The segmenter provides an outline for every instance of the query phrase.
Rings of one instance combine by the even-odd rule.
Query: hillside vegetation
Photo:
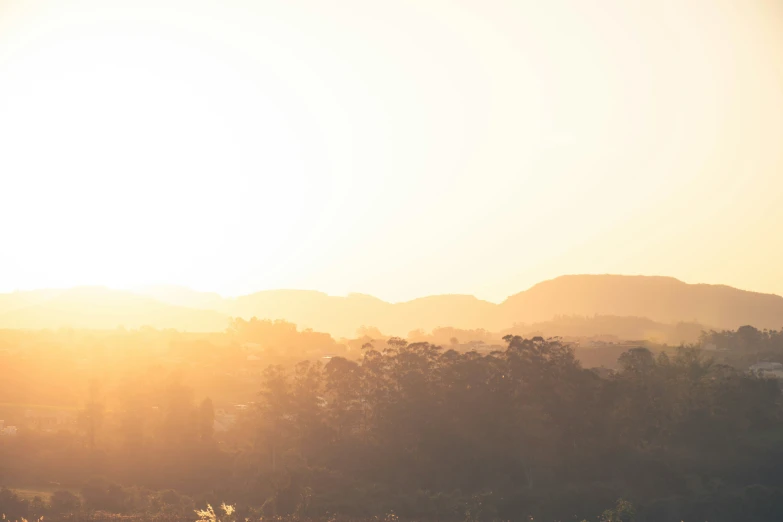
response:
[[[783,445],[783,410],[779,381],[748,371],[750,361],[783,362],[783,333],[746,326],[736,331],[704,331],[697,346],[624,348],[613,371],[585,368],[572,345],[558,339],[508,335],[487,352],[457,343],[445,347],[393,337],[347,339],[341,353],[332,337],[279,322],[236,320],[225,334],[189,334],[156,330],[120,331],[0,332],[1,395],[0,416],[19,427],[17,434],[0,438],[0,483],[26,491],[49,488],[51,499],[20,499],[10,492],[0,492],[0,507],[12,516],[85,517],[99,521],[101,511],[146,519],[193,520],[193,509],[228,502],[241,517],[326,517],[332,512],[348,518],[394,517],[434,520],[567,520],[600,517],[610,505],[625,517],[602,520],[645,520],[773,521],[783,516]]]

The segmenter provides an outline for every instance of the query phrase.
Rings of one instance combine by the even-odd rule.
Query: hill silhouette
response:
[[[500,305],[506,320],[545,321],[556,315],[608,315],[645,317],[663,323],[696,322],[723,329],[733,329],[750,323],[758,328],[779,328],[783,323],[783,300],[780,296],[746,291],[723,285],[687,284],[672,277],[603,275],[568,275],[540,283],[525,291],[510,297]]]
[[[200,332],[224,330],[228,324],[229,318],[213,310],[203,310],[167,304],[148,297],[130,292],[114,290],[102,287],[79,287],[58,292],[54,291],[47,292],[46,297],[35,300],[35,304],[27,306],[20,306],[0,314],[0,328],[38,329],[66,327],[92,329],[111,329],[119,327],[136,328],[147,326],[161,329],[166,328]],[[13,302],[19,302],[21,298],[16,298]]]
[[[779,328],[783,323],[783,297],[746,291],[722,285],[688,284],[671,277],[602,275],[569,275],[542,282],[497,304],[468,295],[435,295],[397,303],[390,303],[366,294],[331,296],[323,292],[303,290],[268,290],[234,298],[172,286],[145,287],[132,292],[96,287],[83,287],[60,291],[53,290],[0,294],[0,328],[54,328],[65,326],[84,328],[104,328],[149,326],[194,331],[220,331],[226,328],[230,317],[280,319],[339,337],[352,337],[361,326],[375,327],[388,334],[404,336],[414,330],[430,331],[440,327],[501,331],[518,325],[542,323],[566,325],[562,317],[575,316],[594,319],[592,328],[607,334],[629,330],[622,317],[644,318],[662,324],[690,323],[721,329],[733,329],[749,323],[759,328]],[[655,331],[661,328],[651,324],[646,330]]]
[[[389,303],[370,296],[355,294],[344,297],[334,297],[320,292],[287,290],[260,292],[225,302],[220,311],[229,315],[285,319],[303,326],[349,336],[361,325],[375,326],[385,332],[403,335],[414,329],[430,330],[443,326],[470,329],[500,330],[521,323],[542,323],[559,316],[593,316],[642,317],[658,323],[697,323],[720,329],[732,329],[749,323],[761,328],[777,328],[783,325],[783,300],[780,296],[746,291],[722,285],[688,284],[671,277],[604,275],[569,275],[542,282],[497,304],[464,295],[435,295],[398,303]]]
[[[415,329],[431,330],[440,326],[455,325],[461,328],[475,328],[498,329],[504,326],[502,319],[496,316],[497,305],[468,295],[435,295],[398,303],[389,303],[374,297],[362,294],[350,294],[344,297],[330,296],[321,292],[294,290],[275,290],[256,293],[227,301],[221,311],[233,316],[284,319],[317,331],[327,331],[339,336],[352,336],[360,326],[373,326],[396,335],[404,335]]]

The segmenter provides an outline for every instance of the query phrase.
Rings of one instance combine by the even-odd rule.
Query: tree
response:
[[[198,417],[199,425],[199,437],[202,442],[212,441],[214,434],[214,426],[215,418],[214,407],[211,398],[205,398],[201,403],[199,407],[199,413]]]
[[[57,514],[73,514],[78,512],[81,507],[81,501],[78,496],[69,491],[59,490],[54,492],[53,492],[50,498],[50,510]]]
[[[635,522],[636,518],[636,511],[632,503],[623,499],[618,499],[615,506],[612,508],[605,510],[600,517],[600,522]]]
[[[358,363],[341,357],[333,357],[326,366],[326,389],[328,418],[337,439],[341,441],[350,437],[354,429],[358,427],[362,418],[361,392],[362,388],[362,369]]]
[[[293,442],[290,436],[292,432],[292,421],[291,408],[292,400],[288,376],[282,366],[277,365],[268,367],[263,373],[263,386],[261,394],[261,400],[258,406],[260,414],[260,435],[268,450],[269,463],[273,472],[277,470],[278,459],[287,442]]]
[[[100,383],[96,380],[91,380],[89,384],[89,395],[84,409],[80,411],[79,420],[80,425],[87,435],[88,445],[91,451],[95,449],[97,435],[102,425],[104,416],[104,405],[99,400]]]
[[[655,357],[649,349],[644,347],[638,347],[631,349],[620,355],[618,361],[623,371],[639,375],[645,375],[651,372],[656,367]]]

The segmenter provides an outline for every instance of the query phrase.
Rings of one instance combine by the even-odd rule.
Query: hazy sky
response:
[[[543,279],[567,273],[657,274],[783,294],[783,3],[779,0],[646,0],[331,1],[0,0],[0,291],[97,283],[121,288],[150,283],[175,283],[231,295],[269,288],[309,288],[340,295],[355,290],[395,301],[435,293],[471,293],[496,302]]]

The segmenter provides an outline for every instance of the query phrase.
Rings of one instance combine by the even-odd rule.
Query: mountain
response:
[[[688,284],[670,277],[605,275],[567,275],[539,283],[496,304],[467,295],[435,295],[398,303],[389,303],[368,295],[330,296],[322,292],[298,290],[270,290],[221,301],[212,308],[228,316],[289,320],[302,327],[331,333],[337,336],[352,336],[360,326],[373,326],[388,334],[405,335],[412,330],[421,329],[427,331],[446,326],[464,329],[504,330],[516,324],[546,323],[559,316],[613,316],[602,319],[607,334],[627,328],[618,322],[621,317],[645,318],[663,324],[685,323],[707,325],[712,328],[733,329],[748,323],[761,328],[783,328],[783,300],[780,296],[746,291],[722,285]],[[205,298],[200,293],[193,301],[166,302],[194,306]]]
[[[321,292],[294,290],[274,290],[255,293],[227,301],[221,310],[232,316],[248,318],[252,317],[289,320],[304,328],[311,328],[317,331],[326,331],[338,336],[351,337],[362,326],[373,326],[395,335],[404,335],[415,329],[431,330],[440,326],[458,325],[462,328],[473,328],[502,327],[501,323],[495,321],[494,313],[498,305],[466,295],[442,295],[425,297],[405,302],[392,304],[364,294],[350,294],[345,297],[330,296]]]
[[[353,337],[360,326],[376,327],[386,334],[405,336],[413,330],[430,331],[439,327],[451,327],[464,330],[481,329],[497,332],[519,325],[546,324],[553,328],[545,335],[563,335],[567,332],[588,331],[609,335],[621,332],[651,332],[658,337],[670,339],[672,335],[690,339],[700,324],[720,329],[734,329],[747,323],[760,328],[783,328],[783,297],[745,291],[721,285],[689,284],[667,277],[600,275],[571,275],[544,281],[497,304],[468,295],[435,295],[398,303],[390,303],[368,295],[331,296],[322,292],[299,290],[269,290],[234,298],[172,286],[141,288],[132,293],[97,287],[85,287],[62,291],[17,292],[0,295],[0,328],[56,328],[60,326],[104,328],[149,326],[197,331],[223,331],[232,317],[286,320],[304,328],[330,333],[336,337]],[[589,319],[589,324],[561,320],[565,316],[578,316]],[[645,325],[639,318],[658,323]],[[676,323],[689,323],[674,329]]]
[[[540,283],[525,291],[510,297],[500,305],[500,315],[507,321],[515,322],[544,321],[558,315],[607,315],[644,317],[664,323],[693,322],[709,325],[715,328],[732,329],[748,324],[761,328],[783,328],[783,298],[776,295],[746,291],[722,285],[688,284],[671,277],[603,275],[569,275]]]
[[[311,328],[317,331],[324,331],[343,336],[352,336],[361,325],[375,326],[374,322],[391,316],[393,305],[374,297],[360,294],[351,294],[345,297],[331,296],[321,292],[298,290],[270,290],[239,297],[230,301],[227,305],[227,310],[231,316],[248,318],[253,317],[272,319],[281,319],[293,322],[303,328]]]
[[[138,328],[144,326],[194,331],[222,331],[229,325],[229,317],[212,310],[202,310],[166,304],[151,298],[124,291],[111,290],[103,287],[79,287],[62,291],[53,291],[47,294],[47,298],[0,314],[0,328],[44,329],[65,327],[99,329],[112,329],[122,326],[129,328]]]

